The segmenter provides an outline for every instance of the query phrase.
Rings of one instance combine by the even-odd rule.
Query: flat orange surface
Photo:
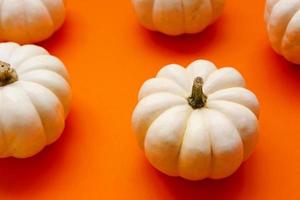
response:
[[[91,199],[170,200],[210,199],[223,200],[251,200],[300,199],[300,68],[289,63],[272,51],[267,38],[263,18],[264,0],[253,0],[249,3],[238,0],[231,0],[227,2],[223,15],[217,22],[202,33],[197,35],[178,37],[169,37],[143,29],[138,23],[130,1],[68,0],[68,17],[62,29],[50,39],[40,44],[64,61],[70,73],[74,95],[72,110],[67,120],[66,129],[61,139],[33,158],[23,160],[7,159],[0,161],[0,199],[44,200]],[[191,182],[176,178],[167,177],[150,166],[138,146],[131,128],[131,114],[137,102],[137,93],[144,80],[154,76],[159,69],[166,64],[175,63],[186,65],[198,58],[211,60],[219,66],[234,66],[245,76],[248,88],[256,93],[261,103],[260,128],[260,140],[254,154],[235,174],[228,178],[216,181],[210,180]]]

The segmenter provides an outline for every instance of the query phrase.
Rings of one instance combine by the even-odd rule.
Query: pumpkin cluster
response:
[[[191,180],[200,180],[206,178],[217,179],[227,177],[236,171],[243,161],[247,160],[255,148],[258,137],[258,127],[259,103],[254,93],[245,88],[245,82],[240,73],[233,68],[228,67],[217,69],[213,63],[205,60],[197,60],[185,68],[176,64],[167,65],[161,69],[155,77],[148,80],[142,85],[138,97],[138,103],[132,115],[132,125],[141,147],[145,152],[147,159],[156,169],[170,176],[178,176]],[[186,0],[132,0],[136,14],[140,22],[145,28],[172,36],[199,33],[217,20],[223,9],[226,0],[196,0],[192,1]],[[265,18],[268,35],[272,46],[275,51],[293,63],[300,64],[300,11],[300,0],[266,0]]]
[[[155,77],[148,80],[142,85],[138,97],[138,103],[132,115],[132,125],[140,145],[150,163],[161,172],[171,176],[178,176],[191,180],[200,180],[206,178],[218,179],[226,177],[234,173],[242,163],[249,158],[257,143],[258,133],[259,102],[255,94],[246,88],[243,76],[235,69],[231,67],[217,68],[212,62],[205,60],[196,60],[186,68],[176,64],[167,65],[160,70]],[[46,49],[33,44],[47,39],[62,26],[66,13],[66,0],[33,0],[23,1],[7,0],[1,1],[0,40],[7,41],[0,44],[0,158],[10,157],[25,158],[35,155],[46,146],[56,141],[63,132],[65,121],[70,109],[71,95],[68,73],[62,61],[48,53]],[[221,14],[226,0],[132,0],[134,9],[141,24],[148,29],[173,36],[199,33],[216,21]],[[300,64],[300,0],[267,0],[265,14],[266,25],[271,44],[275,51],[294,63]]]
[[[0,158],[10,157],[25,158],[35,155],[46,146],[56,141],[62,133],[65,125],[65,120],[70,110],[71,92],[69,81],[68,73],[62,61],[48,53],[47,50],[39,46],[30,44],[44,40],[50,37],[63,23],[65,16],[65,2],[62,0],[45,0],[23,1],[6,0],[1,2],[0,39],[8,42],[0,43],[0,100],[1,104],[0,111]]]

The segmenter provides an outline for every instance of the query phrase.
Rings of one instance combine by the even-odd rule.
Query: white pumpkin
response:
[[[39,42],[48,38],[57,30],[60,28],[64,21],[65,17],[65,0],[0,0],[0,6],[1,4],[0,12],[1,16],[0,25],[0,40],[8,41],[12,41],[20,43],[32,43]]]
[[[300,0],[267,0],[266,4],[265,17],[269,38],[273,48],[277,53],[283,56],[288,60],[296,64],[300,64],[300,4]]]
[[[259,104],[255,95],[250,91],[246,89],[244,79],[238,71],[230,67],[225,67],[217,70],[214,64],[205,60],[198,60],[189,65],[186,69],[176,64],[167,65],[159,71],[156,77],[145,82],[139,92],[139,102],[133,113],[132,123],[141,147],[145,150],[146,157],[155,168],[168,175],[181,177],[192,180],[200,180],[206,178],[218,179],[226,177],[235,172],[238,168],[251,154],[257,142],[258,135],[257,131],[258,123]]]
[[[133,2],[134,8],[139,20],[143,26],[151,30],[159,31],[168,35],[180,35],[186,33],[196,33],[200,32],[215,21],[218,18],[222,11],[224,6],[225,0],[132,0]]]
[[[68,81],[68,74],[62,62],[57,58],[51,55],[44,49],[38,46],[32,45],[27,45],[21,46],[15,43],[0,43],[0,138],[0,158],[11,157],[24,158],[32,156],[40,151],[47,145],[51,144],[59,138],[64,128],[65,119],[69,111],[71,96],[71,90]]]

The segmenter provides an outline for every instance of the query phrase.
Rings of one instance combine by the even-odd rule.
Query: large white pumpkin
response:
[[[48,54],[46,50],[38,46],[32,45],[27,45],[21,46],[15,43],[0,43],[0,158],[9,157],[25,158],[32,156],[40,151],[47,145],[51,144],[59,138],[64,128],[65,119],[69,111],[71,96],[71,90],[68,81],[68,74],[62,62],[57,58]]]
[[[139,92],[139,102],[134,111],[132,119],[133,127],[141,147],[145,150],[146,156],[154,167],[166,174],[172,176],[179,176],[192,180],[200,180],[206,178],[218,179],[226,177],[235,172],[238,168],[251,154],[257,142],[258,135],[257,131],[258,123],[259,104],[255,95],[250,91],[246,89],[244,79],[238,71],[230,67],[217,69],[213,63],[205,60],[198,60],[189,65],[186,69],[176,64],[167,65],[159,71],[156,77],[145,82]]]
[[[142,25],[147,28],[151,30],[159,31],[168,35],[178,35],[186,33],[196,33],[200,32],[215,21],[219,16],[222,12],[225,0],[132,0],[134,7],[136,13]]]
[[[8,41],[12,41],[20,43],[32,43],[39,42],[48,38],[58,29],[60,28],[64,21],[66,12],[65,7],[65,0],[0,0],[0,6],[1,4],[0,12],[1,16],[0,25],[0,40]]]
[[[300,64],[300,0],[267,0],[266,2],[265,19],[268,33],[270,41],[274,50],[279,54],[283,56],[288,60],[296,64]]]

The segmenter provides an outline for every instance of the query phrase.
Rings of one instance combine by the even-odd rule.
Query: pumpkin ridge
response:
[[[237,87],[243,87],[247,84],[246,83],[244,79],[240,73],[240,72],[235,69],[231,67],[224,67],[214,71],[207,76],[206,80],[203,85],[203,89],[205,94],[208,96],[214,93],[215,92],[225,89],[227,89]],[[207,91],[207,86],[208,82],[214,74],[215,73],[219,72],[219,74],[221,70],[232,70],[232,72],[236,73],[235,76],[236,74],[238,78],[236,79],[232,79],[235,81],[240,81],[242,82],[241,85],[240,85],[236,83],[235,82],[233,86],[231,81],[230,79],[229,86],[226,84],[228,84],[228,80],[225,79],[225,81],[223,80],[220,80],[220,74],[217,80],[215,76],[214,79],[213,83],[216,82],[220,82],[222,81],[222,88],[218,88],[213,90],[211,88],[210,91]],[[227,74],[223,74],[222,76],[227,76]],[[210,82],[212,82],[211,80]],[[225,84],[225,88],[224,86]]]
[[[4,135],[3,136],[3,140],[4,140],[5,147],[1,153],[0,155],[4,155],[0,157],[3,158],[9,156],[10,156],[10,154],[8,148],[9,150],[8,146],[9,147],[8,143],[7,134],[6,134],[2,124],[3,124],[1,114],[0,117],[0,134]],[[0,102],[4,101],[3,100],[3,91],[1,87],[0,89]],[[2,108],[3,107],[1,103],[0,105],[0,113],[3,113]]]
[[[20,81],[25,81],[37,84],[44,87],[53,93],[59,100],[62,104],[63,105],[65,117],[66,117],[67,113],[67,110],[65,109],[67,109],[60,98],[59,97],[58,95],[49,88],[48,89],[45,85],[41,84],[38,82],[34,80],[26,80],[22,79],[22,76],[26,75],[24,74],[20,75]],[[68,87],[70,87],[69,83],[62,77],[61,76],[57,76],[59,77],[66,83]],[[49,71],[46,72],[52,73],[56,75],[56,73]],[[26,73],[27,76],[27,74],[31,74],[30,73]],[[34,72],[36,71],[32,71],[30,72]]]
[[[185,124],[184,127],[184,132],[183,132],[181,137],[179,146],[176,158],[177,162],[176,160],[177,166],[177,173],[180,177],[180,171],[179,166],[180,160],[179,160],[180,158],[182,146],[186,132],[187,127],[188,123],[189,119],[190,121],[191,115],[194,110],[191,110],[186,118],[185,122],[183,123]]]
[[[156,1],[157,0],[152,0],[151,13],[151,27],[150,31],[152,28],[153,31],[157,31],[156,25],[154,23],[154,5]]]
[[[212,173],[214,165],[215,159],[214,154],[212,141],[211,132],[209,127],[210,127],[208,120],[207,121],[206,117],[203,117],[203,122],[207,128],[208,134],[210,145],[210,158],[209,169],[207,175],[207,177],[211,177],[212,175]],[[205,108],[206,111],[210,109],[206,108]],[[203,114],[206,115],[207,115],[207,113]]]
[[[18,48],[19,49],[21,46],[19,44],[15,43],[8,42],[6,43],[17,44],[17,46],[14,47],[14,48],[10,53],[7,59],[7,63],[10,63],[10,60]],[[15,68],[15,66],[11,66],[14,68]],[[3,48],[5,48],[4,46]]]
[[[48,33],[42,37],[41,38],[40,36],[38,40],[33,37],[31,32],[27,29],[29,28],[31,23],[28,20],[28,15],[26,11],[25,6],[23,6],[23,9],[25,14],[24,19],[24,23],[25,21],[26,26],[25,26],[28,37],[27,40],[28,42],[28,40],[34,42],[32,43],[37,42],[43,40],[46,38],[50,37],[52,33],[50,30],[50,32],[46,32]],[[45,10],[47,14],[52,27],[52,28],[54,27],[53,22],[53,20],[51,16],[48,11],[48,8],[44,6],[44,5],[40,0],[36,1],[41,3],[39,5]],[[25,0],[23,0],[24,3]],[[55,30],[54,28],[53,30]]]
[[[277,2],[273,4],[271,10],[270,8],[268,15],[269,13],[268,18],[269,19],[272,13],[274,8],[281,0],[277,0]],[[267,4],[266,6],[268,6]],[[269,0],[267,0],[267,1],[268,1]],[[269,4],[269,6],[270,6],[270,5]]]
[[[196,74],[196,72],[192,71],[192,67],[197,68],[202,68],[201,66],[197,66],[198,65],[202,65],[201,61],[207,61],[205,60],[197,60],[189,64],[186,68],[186,70],[188,74],[190,81],[190,87],[191,89],[193,84],[194,78],[192,77],[195,77],[200,76],[203,80],[204,84],[205,83],[207,79],[210,75],[212,73],[218,70],[214,64],[213,63],[209,63],[212,64],[214,67],[215,68],[211,71],[205,74],[199,75],[200,74]],[[199,63],[195,63],[198,61],[199,61]],[[192,66],[195,65],[196,65],[196,66]]]
[[[30,33],[29,32],[27,28],[30,24],[28,22],[27,15],[25,9],[25,0],[22,0],[22,13],[24,21],[23,26],[24,26],[25,34],[26,34],[28,38],[25,40],[31,40],[34,38],[32,38]]]
[[[186,26],[186,14],[185,9],[184,0],[181,0],[182,13],[183,17],[183,25],[182,29],[183,27],[183,31],[184,32],[180,33],[181,34],[185,33],[187,29]]]
[[[141,102],[144,98],[148,98],[152,96],[153,95],[162,94],[166,94],[178,97],[179,98],[181,98],[185,100],[186,103],[186,98],[182,96],[169,92],[163,91],[160,92],[156,92],[146,96],[140,100]]]
[[[152,19],[153,27],[155,31],[160,31],[160,29],[157,25],[155,18],[156,13],[157,11],[156,12],[156,7],[157,1],[160,1],[158,0],[153,0],[152,11]]]
[[[220,92],[224,90],[235,89],[236,88],[245,90],[250,93],[255,94],[249,90],[248,89],[244,87],[237,86],[235,87],[231,87],[218,90],[215,91],[208,96],[210,96],[218,92]]]
[[[41,120],[43,126],[44,132],[46,139],[46,146],[51,144],[57,140],[61,134],[63,132],[55,132],[58,134],[53,138],[49,138],[51,134],[51,132],[49,133],[50,132],[46,129],[47,127],[43,117],[36,105],[34,100],[30,94],[32,93],[31,91],[26,89],[24,85],[27,85],[27,87],[30,87],[30,85],[35,85],[43,90],[47,91],[47,93],[51,94],[58,104],[57,106],[61,107],[61,112],[57,112],[58,116],[56,117],[62,119],[63,125],[63,127],[65,123],[64,119],[65,119],[64,115],[64,111],[62,103],[60,101],[55,94],[48,89],[36,83],[24,81],[22,85],[21,83],[21,86],[25,92],[28,97],[30,98],[31,102],[35,108]],[[38,98],[40,97],[36,96],[37,99],[40,99]]]
[[[22,156],[19,155],[15,152],[17,151],[19,147],[18,146],[19,144],[17,142],[17,137],[16,133],[15,133],[9,145],[8,152],[8,156],[13,156],[17,158],[21,158]],[[16,89],[22,93],[23,97],[25,97],[26,101],[28,101],[30,105],[32,105],[33,110],[34,110],[36,115],[38,116],[41,127],[43,132],[44,132],[42,123],[38,114],[30,99],[27,95],[23,88],[21,87],[20,82],[18,82],[13,86],[9,86],[11,87],[15,87],[15,89]],[[5,88],[2,90],[8,90],[11,88]],[[38,152],[41,150],[42,150],[41,148]]]
[[[208,0],[208,1],[210,5],[211,10],[210,8],[211,13],[210,11],[210,19],[211,17],[210,22],[208,25],[210,25],[214,23],[214,14],[216,14],[216,10],[214,9],[213,0]]]
[[[53,92],[48,88],[43,85],[32,81],[24,80],[20,80],[20,83],[25,82],[25,83],[39,85],[37,86],[41,87],[46,90],[52,94],[57,98],[58,102],[60,102],[62,106],[63,107],[64,107],[62,103],[55,93]],[[22,87],[23,89],[23,86]]]
[[[147,79],[149,80],[145,81],[140,90],[142,89],[145,83],[147,83],[147,81],[160,79],[166,80],[177,86],[183,91],[181,92],[187,93],[186,90],[187,89],[185,89],[174,81],[174,80],[163,77],[154,77],[156,78]],[[154,92],[144,96],[141,99],[140,96],[141,91],[139,91],[138,97],[139,97],[138,99],[140,100],[153,94],[158,93],[164,92],[172,94],[178,96],[185,98],[186,98],[186,96],[171,92],[167,91],[162,91]]]
[[[143,139],[143,147],[145,146],[144,141],[145,143],[145,139],[148,133],[148,131],[151,126],[158,117],[169,110],[170,109],[174,108],[175,107],[185,105],[185,103],[177,103],[179,104],[169,106],[165,109],[164,109],[160,112],[156,114],[155,115],[152,120],[150,120],[149,124],[148,122],[149,126],[146,129]],[[155,94],[157,94],[156,92]],[[174,95],[173,93],[172,95]],[[147,97],[149,97],[148,95]],[[134,115],[133,116],[134,118]]]
[[[257,119],[257,117],[253,111],[251,110],[246,106],[242,104],[235,102],[227,100],[217,99],[213,100],[208,101],[210,102],[221,102],[219,103],[224,102],[232,104],[236,104],[243,107],[253,114]],[[215,110],[214,108],[213,110]]]
[[[222,112],[221,112],[218,110],[210,108],[206,108],[211,111],[216,112],[222,115],[226,118],[226,121],[228,121],[236,131],[242,145],[241,151],[242,149],[242,155],[243,155],[241,160],[238,166],[236,166],[236,168],[240,168],[238,167],[243,163],[244,157],[244,150],[243,141],[241,137],[240,133],[237,129],[236,127],[230,119]],[[210,170],[211,168],[211,172],[209,176],[211,178],[212,178],[212,174],[215,168],[214,161],[216,158],[215,159],[215,154],[213,150],[214,149],[212,140],[211,133],[209,133],[211,144],[212,150],[211,148],[212,157],[211,162],[212,160],[212,164]],[[237,169],[233,170],[233,172],[237,171],[235,170]],[[211,126],[211,124],[208,125]],[[208,130],[210,130],[209,128]]]
[[[25,74],[37,71],[45,71],[54,73],[60,76],[67,82],[70,80],[66,79],[68,78],[62,75],[58,72],[54,70],[49,68],[46,68],[42,67],[44,68],[32,69],[31,69],[19,72],[20,76],[23,75],[27,75]],[[47,66],[46,64],[45,66]]]
[[[40,114],[34,103],[32,102],[32,98],[28,95],[26,91],[22,85],[23,84],[20,84],[20,88],[22,89],[25,96],[27,96],[27,98],[31,101],[29,101],[34,109],[37,115],[40,120],[38,121],[40,121],[43,132],[44,135],[46,139],[46,143],[48,143],[48,136],[45,129],[44,123]]]
[[[229,88],[218,90],[208,96],[208,101],[212,101],[219,100],[229,102],[236,103],[243,106],[247,108],[256,115],[257,118],[259,115],[259,111],[258,100],[256,96],[253,92],[246,88],[242,87],[232,87],[230,88]],[[243,91],[244,94],[254,97],[253,98],[252,100],[254,100],[258,107],[251,107],[246,106],[246,104],[241,103],[232,99],[233,100],[222,98],[218,98],[212,99],[213,94],[214,95],[217,95],[218,93],[230,90],[232,90],[237,89]]]
[[[285,29],[283,33],[282,37],[280,41],[280,46],[283,47],[284,45],[284,40],[288,30],[288,28],[293,18],[294,18],[298,11],[300,11],[300,10],[299,8],[296,12],[295,10],[295,14],[294,12],[293,15],[289,18],[288,22],[285,27]],[[280,50],[281,53],[285,53],[282,51],[282,47]]]
[[[36,56],[35,56],[26,60],[20,64],[17,71],[19,72],[17,73],[23,74],[26,72],[30,72],[36,70],[42,69],[51,71],[56,73],[60,75],[66,79],[66,81],[69,81],[69,76],[67,71],[64,66],[64,65],[61,60],[53,56],[49,55],[38,55]],[[32,62],[36,60],[34,59],[42,59],[42,62],[44,58],[46,62],[47,61],[49,61],[46,59],[49,59],[54,62],[56,63],[48,65],[50,64],[39,63],[38,67],[34,68],[29,67],[29,69],[28,70],[27,66],[31,65],[26,63],[28,62]],[[25,70],[23,69],[24,67],[25,69]],[[57,66],[52,66],[55,65]],[[25,65],[26,64],[28,65]]]
[[[180,5],[181,9],[178,13],[180,13],[182,16],[183,23],[183,27],[180,27],[181,30],[174,34],[173,31],[167,30],[166,31],[166,26],[164,26],[158,25],[157,20],[152,20],[156,30],[165,34],[170,35],[180,35],[184,33],[184,16],[182,4],[182,0],[178,0],[178,2],[174,5]],[[155,18],[157,11],[155,8],[157,7],[157,2],[161,1],[162,2],[166,1],[164,0],[155,0],[153,7],[153,19],[155,19]],[[166,18],[168,22],[169,20],[169,13],[165,13],[164,18],[165,20]],[[176,23],[180,20],[177,18],[175,18],[176,20],[175,24],[178,25],[178,23]],[[162,20],[158,20],[159,23]],[[169,23],[167,27],[171,27],[169,25]],[[174,9],[173,7],[172,9]],[[178,11],[177,9],[176,11]],[[162,12],[161,10],[160,12]]]
[[[53,17],[52,14],[49,9],[48,6],[46,6],[45,2],[42,0],[40,0],[41,4],[45,9],[47,13],[47,14],[51,20],[50,19],[53,30],[57,30],[57,28],[55,24],[54,23]]]
[[[175,109],[179,107],[185,106],[189,106],[188,105],[182,104],[183,105],[179,105],[173,106],[169,108],[163,112],[157,117],[153,121],[150,126],[149,126],[145,135],[144,142],[144,147],[145,145],[146,138],[149,133],[149,131],[155,122],[159,119],[161,118],[159,117],[170,110]],[[178,148],[178,152],[176,153],[176,157],[175,161],[176,161],[175,163],[177,164],[176,167],[176,175],[174,176],[179,176],[178,165],[179,156],[183,140],[184,133],[182,133],[182,135],[179,141],[180,142]],[[189,119],[192,112],[192,109],[190,109],[190,113],[187,116],[184,123],[184,127],[183,130],[185,130],[187,125],[187,120]],[[146,154],[147,156],[147,153]]]
[[[159,78],[168,80],[172,82],[178,86],[184,91],[187,91],[186,88],[185,88],[181,85],[177,83],[177,82],[172,79],[164,77],[156,77],[154,78]]]
[[[223,103],[228,103],[233,105],[237,105],[243,107],[243,109],[247,110],[251,114],[254,119],[258,120],[256,115],[247,107],[238,103],[228,101],[224,100],[215,100],[210,102],[220,103],[225,102]],[[234,123],[226,113],[218,109],[209,107],[209,109],[211,109],[215,111],[219,112],[225,115],[229,121],[231,121],[234,126],[237,130],[237,131],[239,134],[241,138],[241,140],[243,144],[243,149],[245,148],[245,144],[243,139],[241,135],[242,135],[238,128],[239,127],[236,127]],[[246,158],[245,153],[244,151],[244,159]],[[255,132],[252,133],[255,134]]]
[[[31,44],[28,44],[20,46],[13,51],[12,54],[8,60],[9,65],[10,64],[17,70],[21,64],[25,62],[29,59],[33,58],[37,56],[44,55],[49,55],[49,52],[45,49],[39,46],[38,46]],[[21,54],[19,53],[23,51],[29,51],[27,50],[34,51],[34,54],[32,53],[28,55],[27,55],[20,60],[17,60],[18,61],[17,63],[13,63],[17,61],[15,60],[15,61],[12,60],[16,57],[19,57],[17,53]],[[25,49],[27,48],[35,48],[33,49]]]
[[[189,121],[191,118],[192,113],[196,111],[197,110],[192,110],[186,122],[185,132],[184,133],[181,141],[180,148],[179,157],[178,155],[178,160],[177,164],[178,170],[180,177],[184,177],[180,170],[180,158],[182,154],[182,148],[183,142],[185,138]],[[210,165],[209,169],[211,169],[212,156],[212,152],[211,143],[210,145]],[[203,123],[206,128],[207,126],[206,121],[204,116],[202,123]],[[210,144],[211,142],[210,135],[210,133],[208,133]],[[207,176],[209,175],[209,171],[208,170]],[[208,128],[207,130],[209,130]]]
[[[158,118],[163,114],[171,109],[175,108],[176,107],[186,105],[184,104],[180,104],[172,106],[171,106],[166,109],[155,117],[150,124],[150,125],[147,129],[145,136],[145,138],[148,133],[148,131],[152,125],[157,119]]]
[[[237,102],[229,100],[219,99],[215,99],[213,100],[208,101],[211,102],[217,102],[215,101],[220,102],[224,102],[236,104],[240,106],[242,106],[248,110],[256,116],[256,118],[260,117],[255,113],[248,107],[247,106]]]
[[[37,72],[44,71],[48,73],[54,74],[58,76],[63,79],[68,83],[68,80],[63,76],[59,73],[53,70],[45,69],[46,68],[42,68],[40,69],[36,69],[27,71],[23,73],[20,73],[19,77],[20,75],[20,77],[31,73]]]
[[[15,136],[11,138],[10,143],[7,138],[8,138],[6,131],[2,128],[3,126],[4,121],[3,123],[1,116],[0,118],[2,127],[1,125],[1,129],[2,129],[4,136],[5,134],[5,138],[6,142],[5,142],[7,146],[5,154],[5,157],[8,156],[6,157],[10,156],[14,156],[13,148],[14,149],[15,149],[15,145],[11,145],[14,144],[14,141],[16,137],[16,135],[13,135]],[[1,97],[2,97],[1,99],[3,100],[3,94],[5,89],[1,90],[1,95],[2,93]]]
[[[169,95],[173,95],[184,99],[186,100],[187,99],[183,96],[175,94],[170,92],[164,91],[158,91],[160,92],[155,92],[148,95],[144,97],[139,100],[140,101],[144,99],[153,96],[151,95],[161,94],[159,93],[164,93]]]
[[[169,73],[168,70],[173,69],[183,70],[182,71],[186,77],[185,78],[186,80],[184,81],[189,81],[190,77],[190,75],[188,71],[183,66],[176,64],[169,64],[160,69],[156,75],[155,78],[164,78],[172,81],[179,86],[185,91],[189,92],[191,88],[190,89],[189,84],[183,85],[182,86],[179,82],[171,78],[174,76],[167,76],[165,75]],[[181,73],[180,71],[179,73]]]
[[[3,38],[3,33],[2,18],[2,11],[4,3],[2,3],[6,0],[2,0],[0,4],[0,37],[2,41],[4,37]]]

